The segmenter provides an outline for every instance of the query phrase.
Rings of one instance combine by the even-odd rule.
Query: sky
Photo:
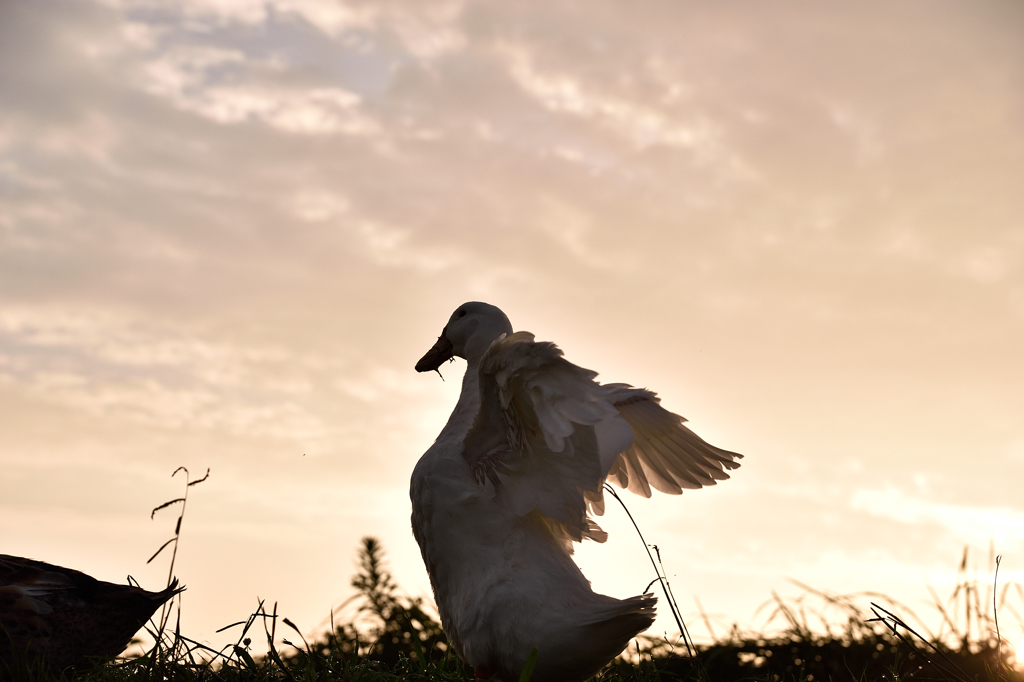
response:
[[[747,456],[730,481],[678,497],[625,498],[649,543],[656,544],[694,637],[708,639],[696,599],[716,630],[763,625],[772,593],[801,596],[795,581],[833,593],[884,592],[936,624],[928,588],[950,594],[965,546],[978,580],[991,582],[991,553],[1002,554],[1001,582],[1024,581],[1024,5],[1013,0],[870,2],[586,2],[239,0],[6,0],[0,4],[0,552],[43,560],[121,583],[129,573],[154,590],[166,581],[169,556],[145,562],[173,533],[176,512],[150,510],[184,492],[180,466],[210,479],[191,489],[174,571],[185,585],[181,625],[190,636],[220,647],[233,637],[216,629],[246,617],[262,598],[312,634],[348,596],[360,537],[379,536],[404,593],[429,598],[429,583],[409,527],[408,477],[456,402],[464,362],[422,376],[412,370],[459,303],[479,299],[502,307],[516,327],[561,345],[569,360],[600,372],[602,380],[649,387],[708,441]],[[640,593],[654,576],[643,547],[622,511],[610,506],[601,523],[611,540],[579,547],[576,558],[596,589],[622,598]],[[1024,633],[1008,611],[1000,621],[1011,639]],[[675,630],[664,607],[651,635]]]

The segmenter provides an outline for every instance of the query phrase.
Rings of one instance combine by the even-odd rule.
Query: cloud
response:
[[[145,67],[149,80],[145,87],[148,92],[170,99],[178,109],[192,112],[222,124],[230,124],[256,119],[284,132],[306,134],[340,134],[370,136],[380,133],[380,126],[360,110],[361,96],[338,87],[318,87],[303,89],[247,83],[228,85],[220,84],[215,72],[240,66],[247,61],[242,51],[192,46],[180,46],[165,52]]]
[[[318,359],[298,357],[280,348],[259,348],[216,343],[182,334],[144,319],[133,319],[103,310],[14,308],[0,312],[0,377],[10,386],[17,386],[40,398],[80,410],[100,418],[133,421],[164,429],[219,430],[230,434],[312,442],[324,440],[330,430],[322,417],[302,404],[315,387],[309,378],[296,375],[299,366],[319,364]],[[288,365],[290,373],[281,375],[278,368]]]
[[[521,45],[501,45],[499,49],[515,82],[549,110],[592,120],[626,139],[635,149],[642,149],[651,145],[663,145],[710,154],[716,145],[718,135],[711,121],[705,119],[690,125],[671,120],[658,108],[647,108],[633,100],[617,97],[592,90],[571,75],[554,72],[544,72],[537,68],[528,49]]]
[[[1000,551],[1009,551],[1024,544],[1024,511],[1015,508],[943,503],[911,495],[895,487],[874,489],[859,489],[852,496],[850,502],[852,509],[888,518],[902,524],[938,524],[964,544],[976,543],[987,538],[991,539]]]

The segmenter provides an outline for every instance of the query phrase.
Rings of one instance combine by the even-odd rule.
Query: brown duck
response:
[[[70,667],[87,668],[112,658],[124,650],[133,636],[163,603],[182,590],[175,579],[166,589],[154,593],[135,586],[114,584],[97,580],[81,572],[29,559],[0,554],[0,661],[12,665],[17,661],[39,660],[52,670],[60,671]]]

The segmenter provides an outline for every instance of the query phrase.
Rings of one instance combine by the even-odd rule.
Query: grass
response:
[[[782,626],[775,636],[732,630],[710,645],[696,645],[696,656],[689,656],[681,643],[643,636],[597,678],[604,681],[643,682],[678,680],[683,682],[740,681],[791,682],[893,680],[930,680],[1024,682],[1024,674],[1011,666],[1010,651],[995,639],[994,616],[977,609],[991,589],[963,574],[949,599],[936,605],[943,617],[941,633],[919,634],[923,626],[909,624],[899,612],[916,621],[907,608],[877,595],[833,595],[804,586],[803,595],[787,600],[775,594],[766,604],[767,626]],[[141,657],[114,662],[77,677],[88,682],[146,682],[158,680],[189,682],[283,682],[472,681],[472,672],[449,649],[440,625],[425,609],[421,599],[403,597],[385,566],[383,549],[377,540],[365,537],[359,550],[360,567],[351,584],[359,591],[356,615],[351,621],[335,625],[313,642],[306,642],[297,626],[263,603],[248,618],[221,629],[235,634],[232,642],[218,651],[194,641],[174,629],[151,629],[157,644]],[[34,669],[14,678],[31,682],[55,680],[61,677]],[[256,641],[265,642],[265,651],[256,652]]]
[[[944,601],[932,592],[941,625],[932,633],[908,607],[879,594],[835,595],[797,583],[804,592],[794,599],[773,595],[759,610],[767,614],[763,628],[776,634],[743,632],[736,628],[707,645],[642,636],[595,679],[607,682],[719,682],[744,681],[782,682],[950,680],[954,682],[1024,682],[1024,668],[1015,668],[1011,650],[1000,637],[999,613],[1024,631],[1024,591],[1017,582],[998,586],[999,557],[994,557],[995,575],[991,583],[979,580],[968,568],[968,553],[965,549],[952,595]],[[420,599],[403,596],[386,567],[383,548],[377,539],[366,537],[359,548],[359,569],[351,584],[357,591],[355,616],[339,625],[332,614],[330,629],[309,643],[296,625],[262,602],[254,613],[217,631],[233,633],[233,641],[219,650],[185,636],[170,608],[162,610],[147,629],[155,644],[143,654],[75,674],[69,671],[61,674],[19,661],[0,662],[0,679],[16,682],[56,682],[74,677],[85,682],[335,682],[419,681],[458,682],[473,680],[473,672],[450,650],[442,628]],[[190,480],[186,469],[185,495],[155,508],[154,512],[181,504],[174,535],[150,560],[172,545],[171,579],[189,488],[207,479]],[[675,606],[662,568],[651,558],[670,603]],[[180,616],[180,598],[172,610]],[[529,680],[529,664],[521,682]]]

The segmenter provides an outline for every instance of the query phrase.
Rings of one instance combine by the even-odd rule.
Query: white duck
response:
[[[514,333],[506,315],[497,306],[471,301],[455,310],[434,347],[415,365],[418,372],[432,371],[455,356],[468,360],[459,401],[443,430],[415,467],[411,480],[412,526],[428,571],[444,629],[457,653],[474,668],[477,677],[516,681],[535,646],[538,650],[532,681],[582,680],[596,673],[654,620],[656,597],[647,594],[622,600],[595,593],[571,557],[572,543],[587,538],[602,542],[608,537],[588,516],[588,507],[598,514],[603,512],[602,486],[606,479],[648,498],[653,488],[673,495],[729,478],[723,469],[735,469],[741,455],[711,446],[683,425],[684,419],[662,408],[655,393],[623,384],[600,385],[595,373],[567,362],[555,344],[535,341],[529,332]]]

